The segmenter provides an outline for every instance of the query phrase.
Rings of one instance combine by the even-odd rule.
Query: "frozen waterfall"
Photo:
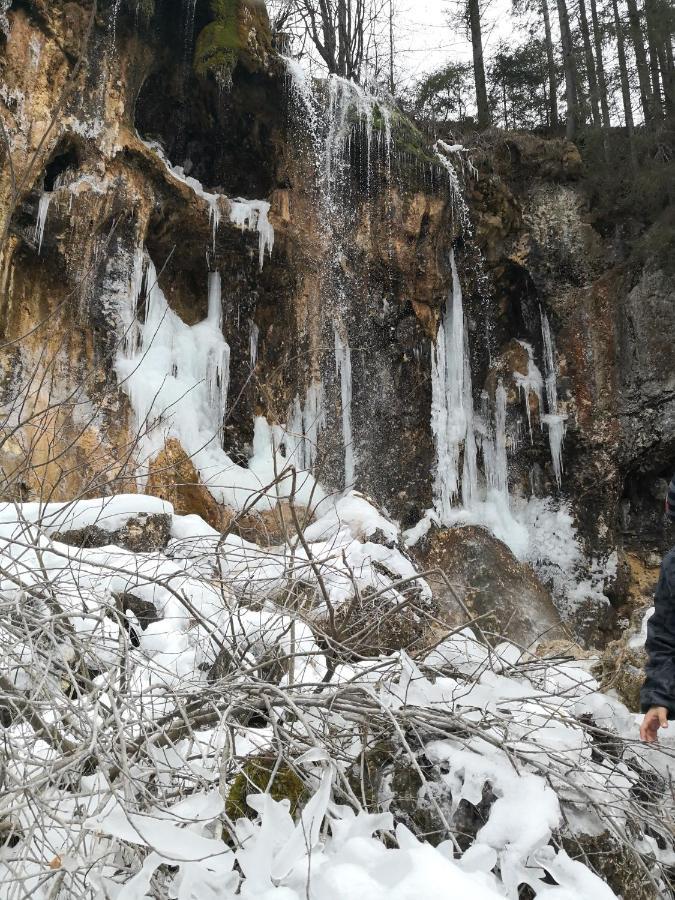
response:
[[[452,282],[451,297],[445,308],[432,354],[432,403],[431,426],[435,440],[437,457],[434,490],[436,508],[442,522],[451,518],[453,506],[460,493],[460,479],[459,468],[460,456],[465,444],[469,444],[467,456],[475,456],[475,442],[472,425],[473,411],[470,368],[465,353],[466,349],[462,292],[457,270],[454,250],[451,254]],[[468,485],[469,494],[474,494],[473,485]]]

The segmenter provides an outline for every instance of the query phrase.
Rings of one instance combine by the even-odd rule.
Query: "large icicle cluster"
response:
[[[519,555],[525,555],[528,543],[527,530],[514,519],[510,509],[506,422],[506,393],[501,380],[497,385],[493,404],[484,393],[480,412],[474,411],[474,404],[467,332],[463,307],[462,291],[454,251],[451,251],[452,288],[442,316],[438,334],[432,350],[432,401],[431,428],[435,443],[436,457],[434,488],[434,510],[427,515],[428,526],[434,520],[446,526],[470,522],[484,525],[505,542]],[[408,536],[409,543],[415,543],[426,527],[415,529]]]
[[[256,420],[252,455],[247,468],[235,464],[222,447],[222,430],[226,415],[229,380],[230,349],[222,333],[221,285],[218,273],[209,274],[208,318],[193,326],[186,325],[169,306],[159,285],[156,269],[146,253],[138,251],[128,294],[118,311],[123,334],[116,360],[116,371],[121,388],[129,397],[135,420],[133,426],[137,442],[136,453],[141,477],[146,476],[151,462],[161,451],[170,437],[176,438],[197,469],[203,482],[218,501],[235,510],[250,506],[255,509],[271,509],[281,499],[288,497],[293,485],[291,466],[299,467],[286,453],[290,443],[282,426],[272,428],[261,416]],[[311,496],[317,499],[324,496],[309,472],[300,469],[294,489],[299,503],[306,504]],[[142,322],[138,317],[140,297],[145,298]],[[315,440],[314,424],[309,422],[309,441]],[[317,391],[313,388],[310,403],[314,404]]]

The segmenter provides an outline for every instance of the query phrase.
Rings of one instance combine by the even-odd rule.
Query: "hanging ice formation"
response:
[[[451,251],[452,285],[451,297],[446,305],[438,333],[436,343],[432,350],[431,376],[432,382],[432,402],[431,427],[436,446],[436,471],[434,490],[437,512],[443,522],[448,522],[452,515],[452,509],[460,494],[460,480],[459,465],[461,452],[465,448],[467,460],[475,459],[475,438],[473,430],[473,403],[471,397],[471,377],[465,354],[464,316],[462,294],[456,267],[455,256]],[[470,495],[474,494],[474,485],[470,483],[465,486]],[[470,478],[475,472],[467,472]]]
[[[313,380],[309,386],[304,405],[297,394],[288,415],[288,423],[285,430],[284,440],[286,445],[286,457],[291,461],[298,471],[312,473],[316,462],[318,442],[320,434],[326,423],[324,403],[324,394],[323,383],[319,380]]]
[[[53,193],[48,191],[43,191],[39,201],[37,218],[34,235],[34,238],[38,248],[38,254],[40,254],[43,241],[46,222],[51,202],[53,198]]]
[[[262,200],[248,200],[240,198],[231,200],[222,194],[208,192],[198,180],[186,174],[182,166],[174,165],[168,160],[162,146],[156,141],[143,141],[144,145],[159,157],[169,174],[176,180],[187,186],[206,203],[212,234],[212,247],[215,252],[217,234],[222,218],[222,204],[229,204],[229,221],[241,230],[257,232],[259,237],[259,265],[262,270],[266,253],[270,257],[274,248],[275,233],[268,216],[271,207],[269,202]]]
[[[268,216],[270,209],[270,203],[266,201],[245,200],[241,199],[231,200],[230,222],[242,230],[257,231],[259,238],[259,266],[262,271],[266,252],[271,256],[274,245],[275,237],[274,229],[269,221]]]
[[[557,379],[554,349],[549,320],[545,311],[540,307],[541,322],[544,354],[545,378],[545,385],[548,413],[542,417],[542,423],[548,426],[549,440],[552,462],[557,485],[561,487],[563,469],[562,448],[566,431],[566,416],[558,413]]]
[[[226,413],[229,382],[230,349],[222,333],[222,303],[220,277],[216,272],[209,274],[207,317],[192,327],[184,323],[170,307],[158,283],[156,269],[147,254],[137,251],[132,269],[129,289],[118,309],[121,337],[115,366],[119,384],[129,397],[134,416],[134,430],[140,478],[146,477],[152,460],[161,452],[169,438],[177,439],[197,470],[201,479],[218,502],[238,510],[247,505],[257,509],[272,508],[279,497],[289,496],[292,480],[285,473],[289,464],[283,451],[285,437],[260,417],[255,420],[253,455],[247,468],[235,464],[222,447],[222,429]],[[296,499],[302,504],[311,495],[318,501],[324,496],[307,474],[296,482]],[[144,297],[144,316],[139,320],[138,304]],[[277,482],[272,492],[265,489]]]

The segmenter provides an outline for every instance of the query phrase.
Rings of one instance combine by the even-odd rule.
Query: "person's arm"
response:
[[[655,612],[649,621],[646,648],[649,660],[646,669],[646,679],[641,692],[641,710],[647,714],[642,731],[645,740],[655,739],[659,727],[667,727],[667,718],[675,718],[675,551],[671,551],[664,561],[655,598]]]

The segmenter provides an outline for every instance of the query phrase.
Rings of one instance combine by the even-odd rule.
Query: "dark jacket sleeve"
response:
[[[643,713],[655,706],[667,707],[670,718],[675,718],[675,548],[666,557],[663,563],[655,599],[655,612],[649,621],[646,648],[649,660],[646,669],[646,680],[641,692],[641,706]]]

